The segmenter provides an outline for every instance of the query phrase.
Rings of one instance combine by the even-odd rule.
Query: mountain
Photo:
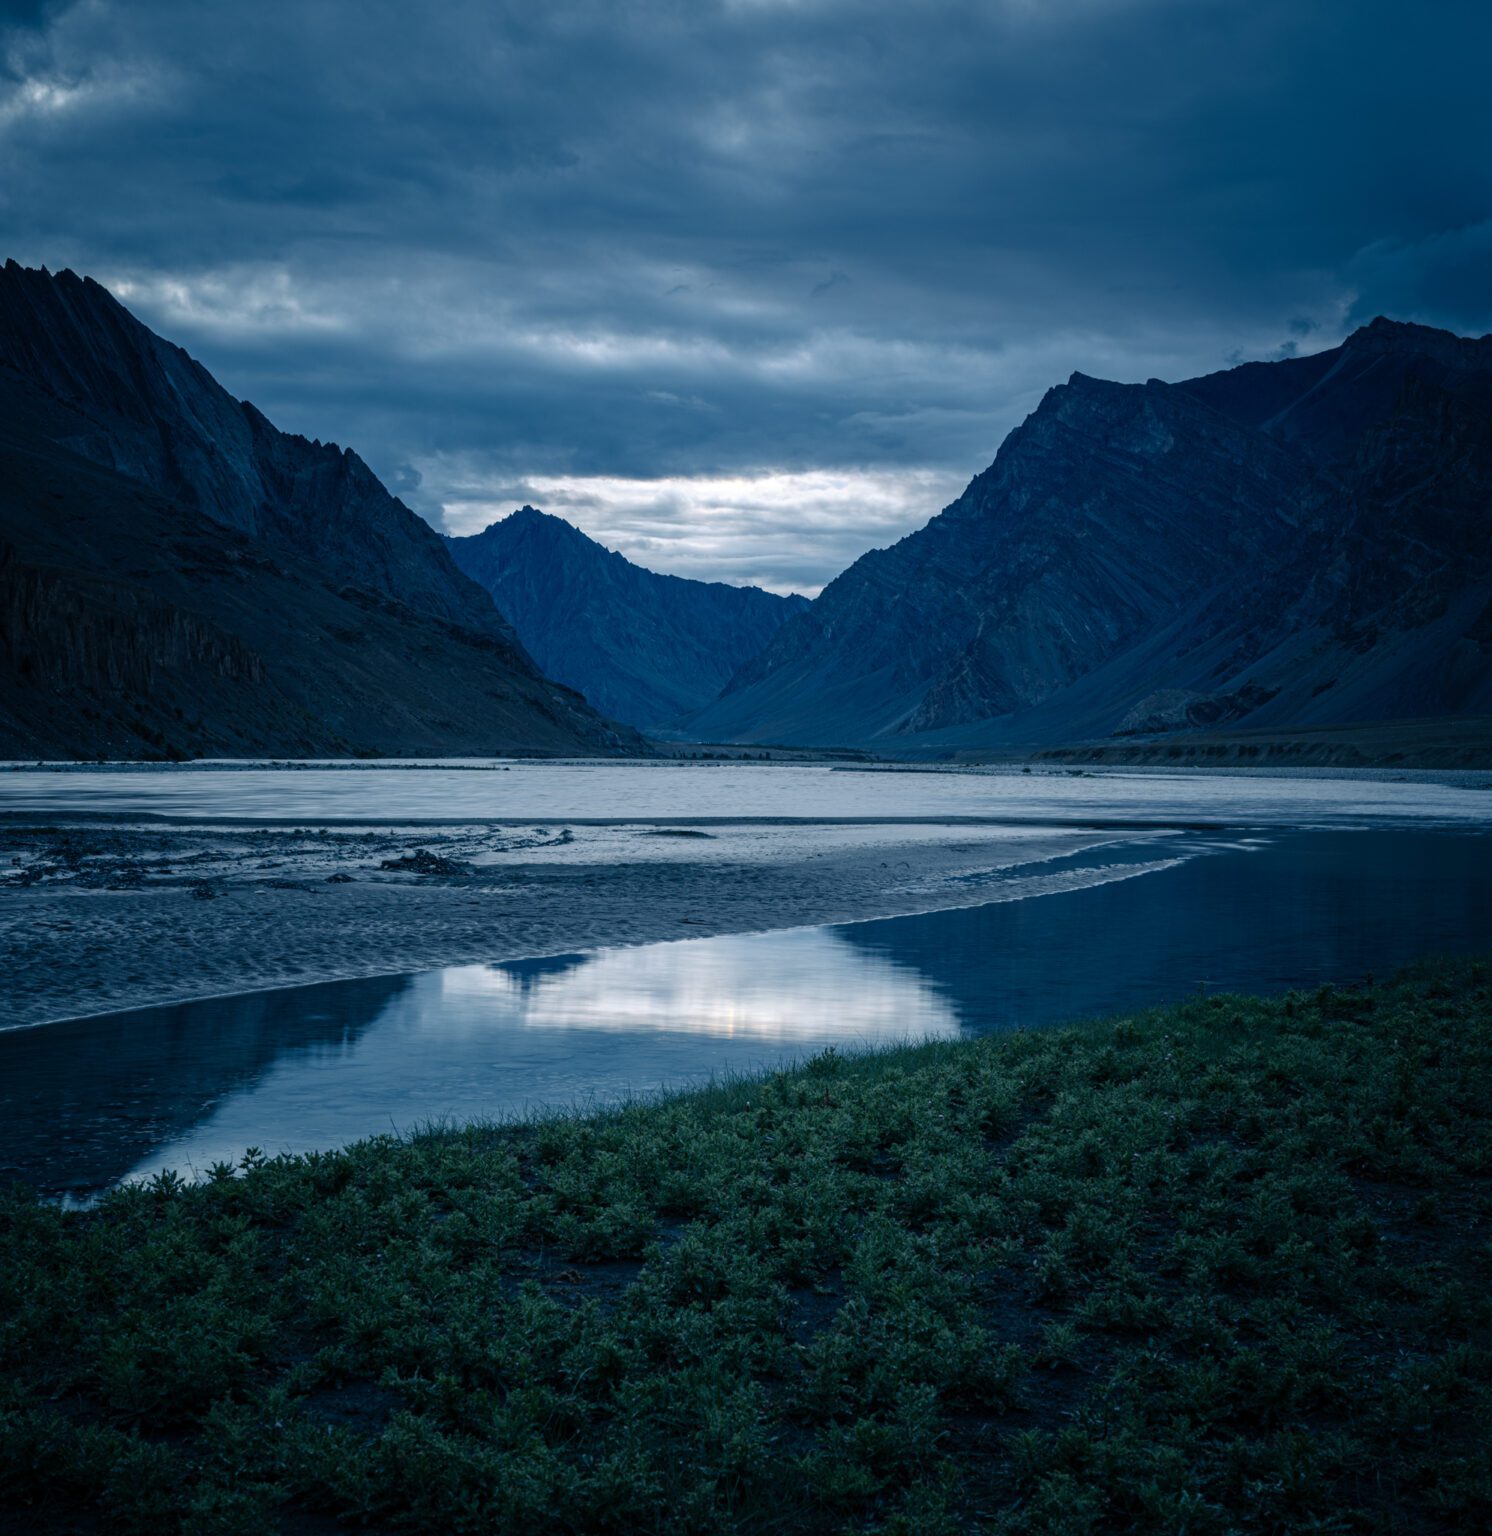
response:
[[[143,326],[101,286],[73,274],[28,270],[11,262],[0,273],[0,755],[145,756],[380,753],[609,752],[647,749],[636,733],[601,719],[578,694],[543,677],[487,594],[456,570],[439,536],[386,490],[353,452],[277,431],[252,405],[234,400],[199,363]]]
[[[691,719],[691,730],[710,739],[880,746],[884,751],[1031,747],[1204,728],[1320,725],[1492,712],[1492,342],[1379,319],[1319,356],[1248,365],[1180,384],[1119,385],[1077,375],[1050,391],[958,501],[897,545],[862,556],[733,678],[720,698]]]
[[[782,597],[757,588],[703,582],[652,572],[601,546],[564,520],[526,506],[478,534],[447,539],[457,565],[489,592],[545,672],[579,690],[603,713],[648,730],[664,729],[714,698],[738,668],[758,654],[787,619],[808,607],[807,600],[797,595]]]

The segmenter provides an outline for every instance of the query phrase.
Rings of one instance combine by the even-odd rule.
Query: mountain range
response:
[[[54,275],[8,262],[0,283],[0,756],[145,756],[647,751],[638,733],[601,718],[577,692],[546,679],[485,591],[458,571],[438,534],[386,490],[353,451],[279,431],[252,405],[233,399],[198,362],[142,325],[99,284],[66,271]]]
[[[474,535],[447,539],[457,565],[491,594],[545,674],[580,690],[601,712],[654,733],[669,733],[683,716],[711,703],[739,668],[756,656],[786,620],[809,607],[806,597],[777,595],[758,588],[692,580],[646,570],[596,542],[564,520],[527,506]]]
[[[136,757],[650,752],[639,730],[718,742],[851,747],[908,756],[1079,749],[1100,756],[1288,732],[1321,753],[1346,729],[1492,716],[1492,342],[1379,318],[1318,355],[1252,363],[1181,383],[1117,384],[1076,374],[1046,395],[959,499],[897,545],[864,554],[812,601],[640,569],[561,520],[526,507],[474,536],[445,539],[393,496],[353,451],[280,431],[89,279],[7,264],[0,274],[0,756]]]
[[[863,555],[778,633],[688,725],[703,739],[868,746],[894,753],[1033,748],[1217,728],[1294,727],[1492,713],[1492,343],[1380,318],[1320,355],[1243,366],[1183,383],[1114,384],[1076,374],[1048,394],[955,503],[895,546]]]

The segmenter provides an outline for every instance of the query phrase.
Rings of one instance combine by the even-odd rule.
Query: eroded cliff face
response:
[[[957,502],[897,546],[865,555],[771,641],[691,723],[700,734],[732,739],[826,744],[1039,746],[1077,739],[1242,724],[1316,723],[1492,708],[1492,678],[1479,637],[1488,598],[1492,344],[1379,320],[1327,355],[1253,366],[1180,385],[1114,385],[1078,376],[1050,393]]]
[[[526,506],[481,533],[447,540],[458,566],[490,593],[545,673],[580,690],[602,713],[649,730],[665,729],[714,698],[740,665],[757,655],[786,620],[807,607],[806,598],[780,596],[756,588],[695,581],[645,570],[597,543],[565,521]]]
[[[195,361],[139,324],[96,283],[9,266],[0,275],[0,755],[145,756],[384,753],[621,752],[650,750],[636,732],[600,718],[577,692],[543,677],[487,594],[456,570],[440,537],[386,491],[355,454],[278,432],[253,408],[233,400]]]
[[[117,474],[53,447],[16,446],[0,429],[0,756],[148,758],[204,756],[555,753],[636,750],[637,737],[599,721],[577,693],[516,667],[504,639],[414,612],[394,599],[349,586],[334,591],[307,560],[279,555]]]

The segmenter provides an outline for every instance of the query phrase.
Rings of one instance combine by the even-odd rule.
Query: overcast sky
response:
[[[1123,379],[1188,376],[1246,359],[1318,350],[1378,311],[1479,333],[1492,329],[1492,5],[1485,0],[901,0],[638,0],[625,4],[474,0],[91,0],[0,3],[0,256],[91,274],[283,427],[354,446],[410,505],[447,531],[470,532],[526,501],[562,515],[645,565],[682,574],[813,591],[857,555],[919,526],[990,461],[1002,436],[1072,369]]]

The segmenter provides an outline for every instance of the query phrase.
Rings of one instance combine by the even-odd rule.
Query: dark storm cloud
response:
[[[1491,328],[1492,115],[1484,85],[1492,9],[1456,0],[1415,8],[1396,0],[1021,0],[921,5],[747,0],[732,4],[263,4],[82,0],[0,7],[0,227],[18,258],[90,271],[287,427],[351,442],[422,512],[465,528],[528,489],[657,566],[812,586],[863,549],[920,522],[990,458],[1002,434],[1072,367],[1118,377],[1177,376],[1248,357],[1314,350],[1378,310],[1477,331]]]
[[[0,0],[0,30],[40,27],[64,8],[65,0]]]

